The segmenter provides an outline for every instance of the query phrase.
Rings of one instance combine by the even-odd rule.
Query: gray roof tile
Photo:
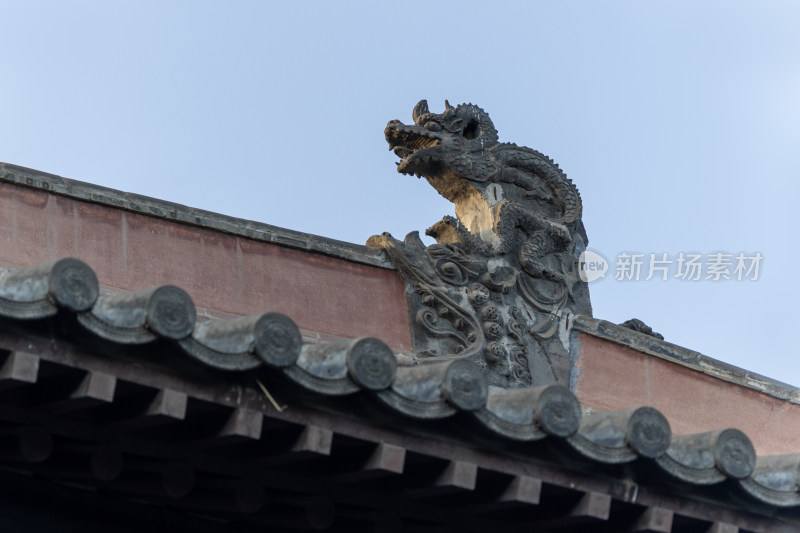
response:
[[[179,287],[165,286],[99,297],[97,278],[91,268],[74,258],[24,268],[0,270],[0,321],[18,326],[45,320],[73,319],[79,325],[72,334],[78,342],[95,339],[135,350],[137,346],[166,343],[177,349],[182,359],[219,374],[220,378],[264,372],[281,380],[290,389],[302,390],[324,398],[361,394],[370,403],[383,406],[383,412],[423,421],[461,416],[473,419],[494,441],[524,444],[542,440],[594,468],[611,468],[617,464],[642,464],[695,489],[730,481],[753,500],[772,507],[800,507],[800,454],[757,457],[746,434],[730,428],[695,435],[673,436],[667,419],[656,408],[641,406],[619,411],[581,415],[576,396],[562,385],[510,390],[490,387],[480,367],[464,359],[398,367],[395,353],[379,339],[363,338],[303,345],[299,330],[289,317],[275,313],[197,323],[197,314],[190,296]],[[68,397],[52,407],[63,410],[113,402],[118,381],[115,376],[90,370],[78,376]],[[138,427],[163,418],[182,420],[186,413],[187,395],[162,389],[142,411],[119,422],[122,427]],[[0,369],[0,388],[37,381],[39,361],[35,355],[14,351]],[[231,410],[218,435],[240,439],[259,438],[263,415],[243,407]],[[441,474],[439,484],[473,490],[477,471],[474,464],[453,460]],[[179,494],[191,489],[194,473],[179,469],[164,474],[164,491]],[[374,451],[367,462],[379,469],[403,470],[393,447]],[[22,452],[45,457],[46,441],[28,438],[21,446]],[[110,476],[113,461],[100,459],[100,479]],[[526,488],[523,498],[532,498]]]

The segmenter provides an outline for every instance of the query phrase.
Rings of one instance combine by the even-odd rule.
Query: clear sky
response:
[[[388,231],[400,238],[410,231],[423,230],[453,210],[425,181],[398,174],[382,133],[388,119],[409,120],[415,102],[426,97],[433,111],[442,111],[443,101],[476,103],[490,113],[502,140],[529,146],[552,156],[580,187],[590,247],[610,260],[608,276],[590,286],[595,316],[616,322],[637,316],[676,344],[791,384],[800,385],[796,311],[800,301],[795,268],[800,264],[795,217],[800,190],[800,3],[767,1],[402,2],[132,1],[0,0],[3,39],[0,48],[0,160],[67,177],[363,245],[370,235]],[[758,280],[713,280],[687,281],[675,277],[679,254],[700,254],[706,268],[713,253],[731,254],[730,276],[734,277],[735,255],[762,256]],[[643,253],[640,280],[616,281],[619,253]],[[668,280],[646,279],[651,254],[671,262]]]

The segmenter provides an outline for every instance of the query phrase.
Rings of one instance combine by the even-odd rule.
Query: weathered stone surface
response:
[[[756,452],[749,438],[741,430],[731,428],[695,434],[674,436],[666,453],[656,459],[660,467],[679,479],[696,484],[712,484],[719,483],[729,478],[744,479],[752,475],[756,458]]]
[[[178,341],[191,335],[196,323],[197,314],[195,306],[189,295],[180,287],[166,285],[135,292],[113,294],[101,297],[90,311],[78,315],[78,322],[90,331],[104,339],[123,344],[143,344],[161,338]]]
[[[632,318],[618,325],[650,336],[660,340],[664,340],[664,336],[654,330],[640,319]]]
[[[30,267],[0,271],[0,314],[19,319],[41,318],[55,314],[59,308],[79,312],[90,310],[99,296],[99,284],[96,276],[90,267],[81,261],[73,258],[66,258]]]
[[[384,132],[390,147],[401,158],[397,171],[426,178],[440,194],[454,203],[457,218],[447,216],[426,231],[438,242],[426,248],[415,231],[400,241],[387,234],[371,237],[367,245],[386,249],[406,283],[417,360],[468,359],[480,364],[493,386],[518,387],[568,382],[567,316],[575,313],[592,314],[587,285],[578,276],[578,260],[588,241],[581,220],[582,205],[578,190],[553,161],[537,151],[507,143],[498,143],[497,132],[487,114],[475,105],[447,106],[443,114],[430,113],[424,99],[413,109],[413,126],[390,120]]]

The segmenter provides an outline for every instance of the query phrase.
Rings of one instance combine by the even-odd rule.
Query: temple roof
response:
[[[654,407],[632,405],[622,411],[582,414],[576,396],[561,384],[516,390],[490,387],[480,367],[466,360],[410,365],[377,337],[323,341],[305,338],[290,317],[277,313],[222,319],[199,318],[190,294],[171,284],[133,292],[101,290],[92,267],[76,259],[66,258],[34,266],[0,270],[0,410],[13,454],[2,463],[53,482],[82,484],[113,498],[163,506],[173,511],[244,525],[282,524],[284,519],[302,529],[355,527],[363,521],[391,528],[400,522],[421,527],[458,523],[470,531],[500,526],[573,530],[693,531],[794,530],[800,522],[800,454],[758,457],[747,435],[740,430],[712,428],[701,434],[673,436],[668,419]],[[209,491],[219,495],[212,506],[202,504]],[[281,519],[267,511],[281,500]],[[286,519],[287,507],[298,507]]]

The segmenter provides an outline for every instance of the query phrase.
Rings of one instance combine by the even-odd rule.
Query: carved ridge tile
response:
[[[591,315],[588,287],[578,274],[578,260],[588,241],[581,221],[582,205],[578,189],[550,158],[532,149],[498,141],[497,131],[487,113],[474,104],[446,105],[444,113],[431,113],[424,99],[414,107],[411,126],[394,119],[387,124],[384,135],[394,153],[402,159],[397,164],[398,173],[426,178],[436,191],[454,203],[457,218],[447,216],[426,230],[438,243],[425,247],[417,232],[409,233],[402,242],[386,233],[369,238],[368,245],[386,250],[405,282],[417,363],[467,358],[480,366],[493,386],[516,388],[568,382],[567,316],[578,313]]]

